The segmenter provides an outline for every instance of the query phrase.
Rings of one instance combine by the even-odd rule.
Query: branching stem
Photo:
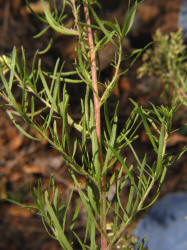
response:
[[[101,142],[101,131],[100,126],[101,128],[100,121],[100,114],[99,99],[98,94],[97,77],[96,60],[96,56],[94,50],[94,45],[92,31],[91,26],[90,28],[91,23],[89,15],[88,7],[86,3],[84,3],[84,6],[85,20],[88,26],[87,28],[88,40],[90,56],[91,66],[92,84],[92,86],[94,90],[93,94],[95,111],[96,132],[98,143],[99,145]]]
[[[91,27],[91,23],[89,13],[88,6],[84,1],[84,7],[85,21],[87,25],[87,29],[88,43],[90,56],[91,70],[92,79],[93,95],[94,102],[95,116],[96,136],[97,136],[98,148],[99,152],[98,154],[100,166],[102,169],[103,163],[102,153],[101,138],[101,128],[100,107],[100,102],[98,92],[97,75],[96,60],[96,56],[94,48],[94,43],[92,31]],[[100,223],[102,228],[101,243],[101,248],[102,250],[106,250],[107,249],[106,230],[106,198],[104,188],[105,190],[105,177],[101,175],[101,180],[100,197],[101,201],[100,218]]]
[[[75,4],[75,0],[70,0],[73,8],[73,12],[75,20],[75,24],[78,32],[79,33],[79,37],[81,33],[80,30],[78,23],[78,14],[77,9]]]

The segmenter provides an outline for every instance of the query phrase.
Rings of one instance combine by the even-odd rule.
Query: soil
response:
[[[43,226],[39,216],[6,201],[3,200],[6,198],[13,199],[28,204],[32,204],[32,198],[29,188],[31,181],[35,184],[40,177],[46,188],[50,178],[50,174],[53,174],[57,185],[66,199],[68,196],[73,184],[61,155],[51,148],[46,141],[39,142],[31,141],[23,136],[14,126],[9,119],[4,109],[0,109],[0,249],[5,250],[47,250],[45,249],[56,250],[61,249],[57,242],[48,236]],[[37,49],[42,50],[47,46],[49,37],[53,32],[48,32],[45,36],[39,39],[33,39],[33,36],[39,32],[44,26],[34,17],[30,13],[26,7],[24,0],[12,0],[6,1],[0,0],[0,55],[10,53],[14,45],[20,50],[21,45],[25,48],[29,69],[34,54]],[[168,32],[175,31],[178,27],[178,19],[180,8],[181,0],[156,1],[150,0],[146,0],[139,9],[135,20],[135,24],[124,42],[124,47],[129,54],[134,48],[142,47],[151,40],[156,29],[159,28],[164,32]],[[155,79],[146,78],[143,82],[136,79],[136,69],[142,63],[139,59],[130,72],[119,80],[119,83],[114,92],[113,101],[120,100],[119,125],[122,127],[132,107],[129,103],[128,98],[133,98],[147,108],[149,101],[153,101],[156,104],[160,102],[158,99],[158,89],[152,87],[155,83]],[[66,68],[71,69],[72,62],[76,56],[74,49],[76,41],[62,37],[58,34],[55,34],[54,41],[54,47],[46,54],[42,56],[43,66],[48,70],[52,69],[58,56],[62,57],[67,61]],[[176,192],[187,191],[187,155],[184,155],[175,166],[169,168],[167,177],[165,183],[162,188],[161,196],[171,192]],[[174,128],[181,127],[180,131],[173,134],[168,144],[168,152],[178,152],[187,142],[187,131],[182,126],[187,120],[184,109],[180,109],[176,115],[174,122]],[[100,15],[112,21],[116,16],[121,23],[122,22],[126,7],[121,1],[108,1],[103,0],[104,12]],[[101,55],[102,72],[101,77],[105,78],[111,75],[111,69],[109,65],[110,60],[113,54],[113,48],[109,46],[103,53],[106,57]],[[139,142],[136,146],[138,153],[145,149],[148,154],[151,154],[150,146],[145,131],[141,131],[141,137]],[[74,118],[77,119],[80,117],[80,111],[77,105],[80,97],[77,95],[77,91],[74,87],[72,90],[73,96],[71,101]],[[32,7],[40,11],[40,1],[31,1]],[[22,126],[29,132],[30,128],[22,122]],[[127,152],[129,161],[133,160],[130,152]],[[123,64],[122,70],[127,65]],[[80,228],[83,226],[80,221]],[[0,103],[4,102],[0,98]],[[154,81],[153,85],[150,81]]]

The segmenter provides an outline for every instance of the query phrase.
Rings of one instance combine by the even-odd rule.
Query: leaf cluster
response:
[[[138,76],[140,79],[143,75],[147,75],[159,77],[162,82],[163,82],[165,91],[164,92],[169,94],[170,98],[169,98],[171,102],[175,104],[179,102],[186,106],[187,106],[187,86],[186,82],[187,78],[186,48],[183,42],[181,29],[177,30],[179,31],[173,33],[164,35],[158,30],[153,37],[153,47],[147,50],[144,54],[142,58],[143,63],[138,70]]]

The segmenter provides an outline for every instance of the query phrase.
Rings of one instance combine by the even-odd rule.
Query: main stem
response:
[[[91,66],[92,82],[92,86],[94,90],[93,93],[94,102],[95,112],[96,131],[96,132],[98,143],[99,144],[101,144],[101,133],[100,114],[99,100],[98,93],[97,79],[96,60],[96,56],[94,50],[94,44],[93,39],[92,30],[90,26],[91,24],[89,14],[88,8],[86,4],[84,2],[84,10],[86,23],[89,25],[87,28],[88,40],[90,55]]]
[[[90,24],[91,26],[91,24],[88,7],[86,3],[84,1],[84,6],[85,20],[87,25],[88,42],[90,54],[91,70],[92,79],[93,95],[94,101],[95,117],[96,133],[98,145],[99,154],[98,154],[100,166],[102,169],[103,163],[102,153],[101,140],[101,128],[100,107],[100,103],[98,93],[97,77],[96,60],[96,55],[94,51],[94,44],[92,30]],[[105,186],[105,177],[101,175],[101,182],[100,197],[102,204],[101,203],[100,216],[100,223],[102,228],[101,241],[101,249],[103,250],[107,250],[106,229],[106,207]]]

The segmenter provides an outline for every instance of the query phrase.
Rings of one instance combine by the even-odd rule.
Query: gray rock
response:
[[[187,250],[187,193],[177,193],[175,194],[170,194],[166,196],[156,203],[153,207],[145,217],[145,218],[141,220],[137,227],[135,231],[135,235],[141,239],[146,238],[146,246],[148,246],[149,250]]]
[[[181,5],[179,17],[179,27],[183,28],[182,29],[184,41],[185,40],[187,39],[187,0],[183,0],[182,4]]]

